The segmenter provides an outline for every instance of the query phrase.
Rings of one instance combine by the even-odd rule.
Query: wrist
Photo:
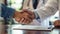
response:
[[[40,18],[37,12],[36,11],[34,12],[35,18],[36,19],[40,19]]]
[[[19,12],[15,11],[13,17],[14,19],[15,17]]]

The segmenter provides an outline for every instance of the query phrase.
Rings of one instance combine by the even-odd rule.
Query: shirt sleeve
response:
[[[1,16],[5,18],[9,18],[12,17],[15,11],[14,9],[10,8],[3,4],[2,4],[1,8],[2,14],[1,12]]]

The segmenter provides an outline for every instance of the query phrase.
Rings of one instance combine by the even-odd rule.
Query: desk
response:
[[[38,28],[36,29],[28,29],[18,28],[14,28],[14,30],[24,30],[24,33],[22,34],[60,34],[60,29],[55,28],[48,30],[44,29],[46,30],[37,29],[41,26],[35,28]],[[21,25],[21,27],[22,27],[22,26]],[[26,26],[26,28],[27,28],[27,27]],[[30,28],[31,28],[31,27],[30,26]],[[44,28],[45,28],[45,27],[44,26]]]
[[[50,31],[46,30],[47,31],[36,30],[23,30],[25,31],[24,34],[60,34],[60,30],[58,29],[54,29]]]
[[[22,26],[19,28],[20,27],[17,28],[13,28],[13,30],[22,30],[24,31],[23,34],[60,34],[60,28],[58,29],[59,28],[54,28],[50,30],[49,28],[48,30],[43,28],[45,30],[41,30],[40,27],[40,26],[35,27],[37,28],[33,27],[35,28],[31,27],[24,27],[24,25]],[[16,27],[18,25],[14,26]],[[28,26],[28,25],[27,24],[27,26]],[[24,28],[21,28],[22,27]],[[30,28],[30,29],[29,30],[29,28]],[[18,31],[18,32],[19,32],[20,31]]]
[[[12,28],[15,30],[23,30],[24,31],[23,34],[59,34],[60,30],[60,29],[54,29],[56,28],[49,30],[41,30],[35,29],[37,30],[33,29],[34,30],[30,29],[24,29],[16,28]]]
[[[51,31],[35,31],[31,30],[33,31],[29,30],[31,31],[26,31],[25,34],[55,34],[59,34],[60,31],[58,29],[54,29]],[[36,32],[37,32],[38,33],[36,33]]]

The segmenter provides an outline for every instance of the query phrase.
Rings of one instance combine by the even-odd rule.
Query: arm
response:
[[[3,4],[2,3],[2,7],[0,8],[2,8],[2,12],[1,16],[5,18],[9,18],[12,17],[15,11],[14,9],[7,7]]]
[[[42,0],[39,0],[37,7],[37,9],[38,9],[44,5]]]
[[[37,9],[35,10],[38,14],[40,17],[41,21],[49,17],[50,16],[55,14],[57,10],[58,6],[57,0],[48,0],[48,1],[43,8]]]
[[[23,5],[23,9],[29,8],[28,7],[28,1],[30,0],[24,0]]]
[[[23,9],[29,8],[30,9],[34,9],[33,6],[32,0],[24,0],[23,7]]]
[[[33,0],[30,0],[29,4],[29,8],[31,9],[35,9],[33,7]]]

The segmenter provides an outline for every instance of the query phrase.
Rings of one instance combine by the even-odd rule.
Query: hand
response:
[[[21,24],[28,24],[33,21],[33,20],[35,17],[34,13],[29,10],[25,9],[23,9],[22,12],[16,12],[14,18],[15,16],[15,20],[19,22]]]
[[[60,26],[60,20],[56,20],[54,23],[55,28],[56,27]]]
[[[23,9],[22,12],[25,12],[23,14],[23,18],[21,18],[20,22],[22,22],[24,24],[28,24],[32,22],[35,17],[34,13],[31,11],[27,9]]]
[[[21,17],[22,17],[22,12],[15,11],[13,18],[15,18],[16,21],[19,22]]]

